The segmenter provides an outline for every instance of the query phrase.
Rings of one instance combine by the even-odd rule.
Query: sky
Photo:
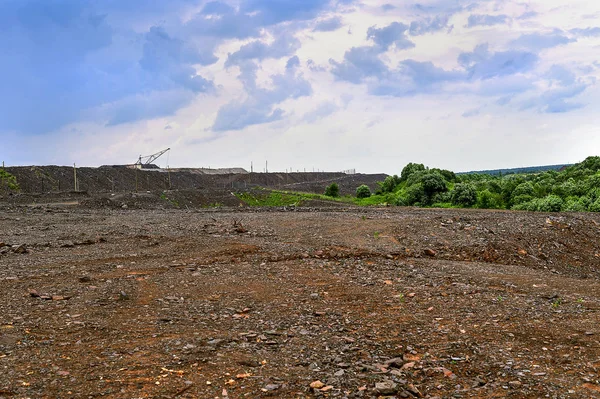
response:
[[[9,165],[69,165],[94,166],[130,163],[168,147],[172,150],[155,163],[164,167],[240,167],[262,171],[267,160],[269,171],[355,170],[364,173],[398,173],[409,161],[457,171],[572,163],[600,153],[600,2],[585,0],[476,0],[214,0],[1,0],[0,9],[0,160]]]

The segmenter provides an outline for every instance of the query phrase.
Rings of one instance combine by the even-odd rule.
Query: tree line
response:
[[[357,203],[366,205],[384,203],[401,206],[440,207],[455,207],[489,209],[503,209],[550,212],[568,211],[575,212],[600,212],[600,156],[590,156],[582,162],[567,167],[560,171],[553,170],[535,173],[521,173],[502,175],[494,175],[479,173],[458,175],[448,170],[427,167],[422,164],[410,163],[404,167],[399,175],[388,176],[384,181],[378,183],[378,189],[373,195],[367,186],[357,187]]]

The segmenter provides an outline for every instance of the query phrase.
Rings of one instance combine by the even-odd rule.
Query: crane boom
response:
[[[154,154],[148,156],[144,156],[140,155],[138,161],[134,164],[137,165],[148,165],[155,161],[156,160],[165,153],[171,150],[168,148],[166,149],[161,151]]]

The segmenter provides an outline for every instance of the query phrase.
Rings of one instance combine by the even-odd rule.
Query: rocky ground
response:
[[[600,214],[540,214],[482,211],[354,208],[277,210],[229,209],[204,210],[89,208],[64,204],[38,206],[0,205],[0,398],[382,398],[600,398]]]

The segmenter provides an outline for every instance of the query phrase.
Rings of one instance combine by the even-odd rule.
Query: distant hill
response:
[[[559,165],[535,166],[529,167],[511,168],[507,169],[485,170],[478,171],[460,172],[456,175],[465,174],[478,174],[501,175],[511,174],[530,173],[536,173],[554,170],[557,171],[563,170],[565,168],[573,164],[563,164]]]

